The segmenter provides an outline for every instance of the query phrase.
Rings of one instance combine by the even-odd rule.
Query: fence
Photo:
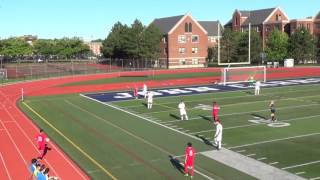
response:
[[[105,73],[109,72],[120,71],[133,71],[154,69],[167,68],[166,61],[152,60],[143,60],[121,59],[100,59],[102,60],[90,61],[72,61],[64,62],[60,61],[48,62],[24,62],[20,61],[19,63],[4,63],[3,68],[6,72],[6,78],[10,80],[11,79],[32,79],[53,77],[64,76],[68,75],[89,74]]]

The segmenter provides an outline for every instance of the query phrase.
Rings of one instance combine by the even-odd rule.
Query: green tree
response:
[[[260,54],[262,51],[262,43],[260,35],[254,30],[251,30],[250,37],[250,55],[251,63],[253,63],[257,64],[260,60]],[[240,34],[238,42],[237,51],[238,57],[240,62],[244,62],[248,60],[249,42],[249,32],[247,31]]]
[[[279,61],[283,62],[283,60],[287,57],[288,53],[288,36],[287,34],[276,29],[273,31],[272,31],[267,40],[266,44],[267,48],[266,49],[267,59],[271,61]]]
[[[294,58],[295,62],[295,63],[304,62],[307,60],[310,60],[314,58],[314,51],[316,44],[315,45],[315,40],[308,30],[306,28],[302,27],[303,28],[298,28],[293,35],[290,36],[289,41],[289,53],[292,58]]]
[[[34,54],[43,56],[47,58],[51,56],[49,55],[56,55],[56,49],[55,42],[53,40],[47,39],[38,39],[38,40],[34,42],[33,46],[34,50]]]
[[[230,28],[226,28],[223,33],[222,35],[221,42],[220,56],[221,60],[220,61],[225,63],[229,63],[237,61],[237,50],[239,33],[237,32],[233,32]]]
[[[153,59],[158,59],[160,55],[160,43],[162,36],[162,35],[158,27],[153,24],[152,24],[145,28],[145,29],[142,34],[142,39],[141,54],[142,58]]]
[[[12,57],[27,56],[32,55],[33,49],[32,51],[32,47],[24,40],[19,38],[11,38],[2,40],[1,41],[2,46],[1,44],[0,54],[5,56],[6,57]]]

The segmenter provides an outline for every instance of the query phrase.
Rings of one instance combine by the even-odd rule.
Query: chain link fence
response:
[[[2,72],[6,72],[5,76],[0,77],[5,78],[11,80],[20,80],[34,79],[54,77],[65,76],[69,75],[92,74],[104,73],[120,71],[136,71],[147,70],[162,69],[167,68],[167,60],[149,60],[119,59],[100,59],[98,60],[80,60],[58,61],[46,61],[40,62],[36,61],[18,61],[14,63],[2,63]]]

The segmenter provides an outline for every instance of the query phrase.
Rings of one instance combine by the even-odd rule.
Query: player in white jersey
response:
[[[255,95],[259,95],[260,94],[260,90],[261,82],[260,81],[256,81],[255,86]]]
[[[221,148],[222,139],[222,135],[223,127],[220,121],[217,121],[213,123],[216,125],[216,130],[214,138],[215,145],[216,145],[218,150],[222,149]]]
[[[145,100],[147,97],[147,86],[144,82],[143,86],[143,90],[142,93],[143,93]]]
[[[147,96],[147,105],[148,109],[151,109],[152,108],[153,98],[153,93],[150,91],[148,91]]]
[[[183,101],[182,99],[178,106],[180,112],[181,120],[188,120],[188,116],[187,116],[185,103]]]

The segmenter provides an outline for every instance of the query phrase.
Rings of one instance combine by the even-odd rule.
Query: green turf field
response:
[[[94,179],[102,179],[111,178],[108,172],[118,179],[184,179],[181,168],[171,156],[176,157],[182,161],[186,142],[192,142],[198,153],[196,157],[196,179],[242,179],[246,180],[254,178],[237,170],[224,165],[201,154],[201,152],[215,149],[210,145],[213,139],[214,129],[211,120],[211,105],[213,100],[217,101],[221,107],[220,118],[224,126],[223,143],[224,147],[263,162],[306,178],[320,178],[320,85],[306,85],[263,89],[260,96],[254,96],[248,91],[225,92],[188,96],[155,98],[153,110],[149,110],[145,107],[144,100],[134,100],[110,103],[111,107],[85,98],[79,95],[68,95],[44,97],[29,97],[19,106],[58,144]],[[277,110],[278,124],[285,127],[272,127],[266,119],[270,118],[268,106],[271,100],[275,100]],[[180,121],[177,106],[181,98],[185,100],[190,121]]]

